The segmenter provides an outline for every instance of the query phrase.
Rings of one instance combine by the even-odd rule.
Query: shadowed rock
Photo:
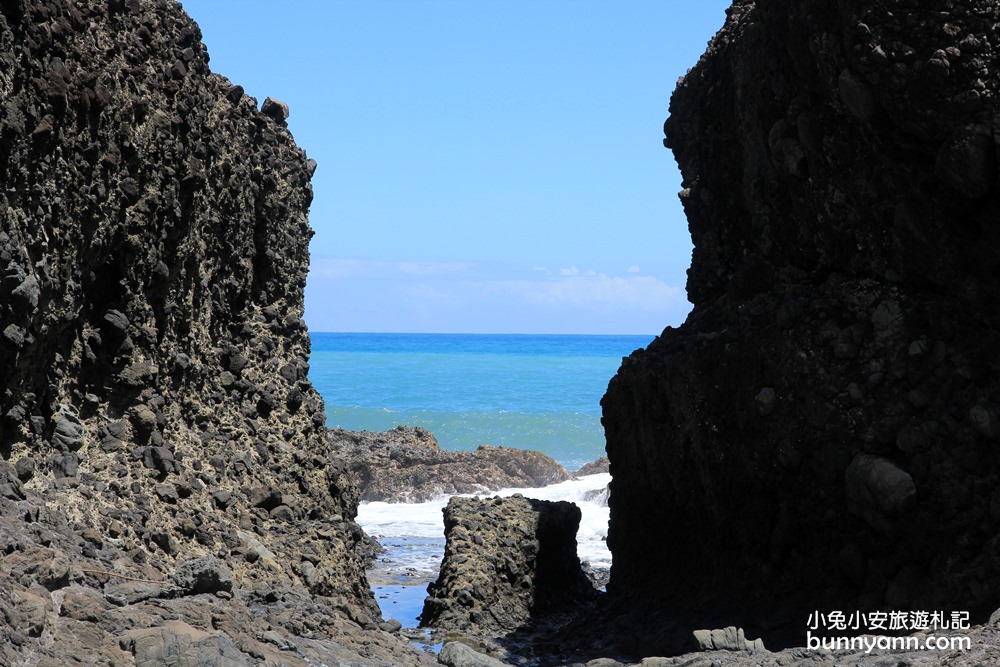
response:
[[[596,592],[581,569],[576,552],[576,535],[581,516],[580,509],[572,503],[544,501],[515,496],[507,498],[452,498],[444,510],[446,548],[438,580],[430,585],[420,621],[423,626],[498,636],[541,620],[547,615],[564,612],[596,597]]]
[[[666,329],[648,348],[625,359],[602,403],[612,471],[609,542],[614,557],[607,631],[634,654],[681,651],[693,629],[738,626],[772,647],[803,640],[803,620],[812,609],[970,611],[982,621],[1000,598],[1000,559],[987,556],[998,549],[997,397],[1000,393],[1000,225],[1000,193],[996,157],[1000,54],[993,38],[1000,11],[994,2],[916,3],[807,0],[785,3],[737,1],[700,62],[678,84],[664,131],[684,176],[681,196],[695,247],[686,290],[694,308],[683,327]]]

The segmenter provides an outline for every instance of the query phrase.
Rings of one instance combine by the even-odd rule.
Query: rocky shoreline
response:
[[[567,480],[571,475],[557,462],[541,452],[483,445],[472,451],[449,451],[441,449],[433,435],[424,428],[401,426],[386,432],[355,432],[336,429],[330,431],[331,444],[348,462],[349,470],[357,477],[361,501],[405,502],[410,503],[428,501],[448,495],[482,493],[507,488],[537,488]]]
[[[383,434],[328,431],[322,401],[308,379],[310,340],[301,316],[308,261],[310,179],[316,167],[287,132],[288,105],[269,98],[261,104],[211,70],[198,27],[173,0],[11,0],[0,3],[0,508],[0,665],[28,666],[461,665],[512,663],[546,665],[970,665],[1000,663],[997,527],[998,302],[998,55],[992,35],[1000,10],[984,0],[928,8],[918,3],[805,0],[791,5],[737,0],[701,62],[678,84],[666,130],[686,180],[682,195],[696,246],[687,289],[695,308],[687,322],[624,361],[603,402],[612,483],[610,544],[616,560],[606,595],[592,589],[574,552],[577,508],[522,498],[454,500],[446,511],[447,552],[425,619],[454,633],[437,657],[415,648],[380,612],[365,574],[375,547],[355,520],[360,498],[399,500],[565,479],[569,474],[548,457],[501,448],[444,453],[426,430],[402,428]],[[970,611],[969,649],[881,651],[788,648],[804,637],[807,612],[820,608]]]

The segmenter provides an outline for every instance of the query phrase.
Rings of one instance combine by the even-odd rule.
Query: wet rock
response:
[[[592,462],[586,464],[576,471],[573,475],[575,477],[580,477],[595,474],[610,472],[610,463],[607,457],[603,456]]]
[[[446,494],[478,493],[506,488],[537,488],[569,479],[569,475],[564,468],[551,458],[539,452],[483,445],[473,451],[448,451],[441,449],[433,435],[424,428],[401,426],[387,432],[352,432],[334,429],[330,435],[332,444],[349,462],[351,471],[357,476],[362,500],[378,500],[390,502],[423,502]]]

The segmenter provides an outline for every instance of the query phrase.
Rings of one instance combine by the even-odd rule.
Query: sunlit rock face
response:
[[[678,84],[664,131],[684,177],[681,195],[695,247],[687,287],[694,309],[687,321],[625,360],[602,402],[612,479],[610,537],[615,562],[608,591],[621,619],[621,642],[644,654],[673,648],[693,628],[739,625],[771,647],[801,639],[809,610],[964,610],[983,615],[1000,601],[998,440],[1000,436],[1000,278],[1000,192],[997,181],[998,53],[994,28],[1000,16],[996,3],[808,1],[794,3],[737,2],[701,60]]]
[[[251,656],[270,661],[284,641],[318,663],[361,660],[357,647],[380,645],[374,634],[362,642],[359,626],[381,620],[363,571],[364,534],[354,522],[358,493],[327,439],[322,402],[307,378],[309,338],[301,317],[308,258],[311,161],[295,144],[285,125],[288,106],[271,99],[262,113],[242,89],[210,71],[199,29],[176,2],[164,0],[11,0],[0,3],[0,523],[0,598],[9,614],[0,614],[0,664],[91,655],[123,665],[121,651],[155,661],[147,640],[202,647],[181,657],[198,662],[201,649],[240,665]],[[365,648],[372,661],[403,664],[422,661],[413,651]],[[304,636],[340,636],[340,649],[298,642]],[[64,595],[61,615],[52,611],[55,594]],[[254,639],[275,632],[270,648]],[[123,628],[139,633],[120,642]]]

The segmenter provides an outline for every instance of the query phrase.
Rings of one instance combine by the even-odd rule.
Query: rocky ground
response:
[[[1000,12],[993,2],[737,2],[704,58],[678,86],[666,130],[685,179],[682,195],[696,247],[687,290],[695,308],[688,322],[625,360],[603,403],[612,481],[610,542],[616,565],[607,593],[575,620],[543,608],[565,591],[556,572],[575,572],[570,588],[586,586],[568,551],[543,569],[548,533],[567,545],[571,513],[527,500],[456,502],[451,527],[451,563],[435,596],[465,630],[480,622],[490,605],[506,610],[482,649],[502,651],[509,661],[609,667],[621,656],[651,665],[984,665],[1000,663],[995,609],[998,605],[998,361],[1000,245],[996,99],[1000,86],[993,34]],[[308,261],[310,178],[316,167],[287,132],[288,106],[269,98],[261,104],[210,70],[198,28],[172,0],[10,0],[0,3],[0,531],[0,665],[417,665],[434,663],[382,619],[364,573],[373,547],[354,520],[362,486],[383,498],[560,481],[567,473],[544,458],[491,447],[452,458],[416,428],[386,435],[327,433],[322,402],[308,379],[309,339],[301,316]],[[818,608],[968,610],[976,622],[968,652],[837,653],[801,647],[765,652],[802,642],[807,612]],[[455,644],[441,654],[449,664],[491,664],[489,658]]]
[[[441,449],[433,435],[424,428],[401,426],[386,432],[353,432],[336,429],[330,431],[331,444],[348,460],[350,470],[358,479],[361,501],[421,502],[452,494],[476,494],[507,488],[538,488],[566,480],[571,477],[560,464],[546,455],[536,451],[482,445],[473,451],[449,451]]]

